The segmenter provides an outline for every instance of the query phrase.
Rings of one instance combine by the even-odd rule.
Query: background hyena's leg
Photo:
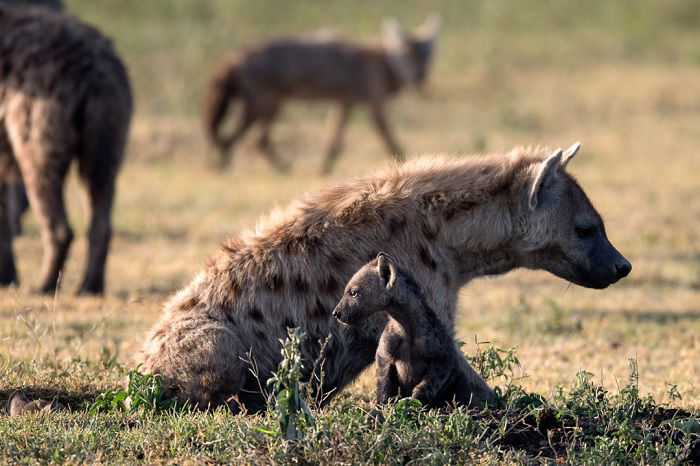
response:
[[[8,182],[7,187],[7,198],[10,220],[11,229],[13,236],[19,236],[22,232],[22,217],[29,207],[29,203],[24,185],[21,180],[13,180]]]
[[[250,128],[256,120],[257,116],[253,106],[249,100],[245,100],[244,106],[242,112],[241,117],[236,127],[231,135],[225,139],[220,148],[220,154],[222,167],[226,167],[230,164],[235,144],[239,141]]]
[[[282,160],[277,152],[271,139],[271,128],[279,110],[279,104],[275,101],[266,103],[261,110],[261,134],[258,142],[258,146],[263,152],[270,163],[276,170],[283,173],[288,171],[290,167],[288,163]]]
[[[104,292],[104,283],[106,260],[112,235],[111,214],[115,189],[115,179],[104,180],[99,177],[91,176],[81,172],[82,180],[85,186],[85,192],[89,209],[90,223],[88,231],[88,256],[83,281],[77,293],[82,294],[98,294]]]
[[[14,261],[14,257],[12,247],[12,234],[10,222],[10,213],[8,207],[8,203],[7,188],[11,185],[0,178],[0,285],[8,285],[12,283],[17,283],[18,279]]]
[[[387,122],[383,105],[381,101],[372,102],[370,106],[371,113],[377,129],[380,135],[384,141],[392,156],[396,158],[399,162],[404,160],[403,152],[393,136],[390,130]]]
[[[65,177],[69,164],[69,157],[53,153],[49,150],[41,151],[34,151],[28,143],[25,147],[15,148],[22,172],[30,204],[36,216],[40,227],[44,249],[44,254],[42,263],[40,284],[37,290],[42,293],[49,293],[54,291],[71,243],[73,239],[73,233],[66,216],[63,194],[63,186]]]
[[[329,126],[331,130],[331,136],[327,153],[322,169],[322,174],[330,174],[342,149],[343,141],[343,136],[350,109],[350,105],[347,103],[342,103],[337,108],[333,109],[329,117]]]

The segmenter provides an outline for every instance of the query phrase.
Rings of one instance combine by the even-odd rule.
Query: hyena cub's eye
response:
[[[577,236],[582,239],[590,238],[591,237],[595,235],[597,231],[597,227],[593,226],[589,226],[583,227],[584,226],[579,226],[574,228]]]
[[[354,289],[349,290],[348,294],[350,295],[348,296],[355,298],[359,295],[358,290],[353,288]]]

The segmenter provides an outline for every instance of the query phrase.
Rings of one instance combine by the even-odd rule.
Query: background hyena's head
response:
[[[565,167],[580,147],[578,143],[565,151],[558,150],[536,166],[532,167],[520,204],[524,214],[520,233],[523,239],[521,247],[524,257],[524,265],[530,268],[543,269],[579,285],[591,288],[604,288],[628,275],[632,265],[613,246],[607,238],[605,227],[602,219],[574,178],[565,171]]]
[[[349,281],[345,289],[343,296],[333,312],[333,316],[341,322],[347,325],[357,325],[371,315],[385,310],[391,298],[397,274],[395,262],[391,257],[384,253],[379,253],[377,257],[358,270]]]
[[[395,19],[386,20],[383,26],[383,44],[393,70],[405,85],[421,88],[426,80],[428,68],[432,57],[437,37],[441,27],[441,18],[436,14],[431,14],[418,29],[415,34],[407,34]]]

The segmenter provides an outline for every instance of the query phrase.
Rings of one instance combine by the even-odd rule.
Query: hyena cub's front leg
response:
[[[376,399],[378,404],[384,404],[388,402],[390,398],[398,396],[400,393],[399,381],[395,366],[391,362],[380,357],[377,357],[376,366]]]

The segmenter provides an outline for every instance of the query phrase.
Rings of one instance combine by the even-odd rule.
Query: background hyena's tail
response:
[[[210,83],[205,103],[204,113],[205,127],[207,135],[211,141],[222,153],[225,152],[229,143],[220,133],[220,128],[232,100],[236,95],[238,91],[235,81],[236,70],[237,66],[228,63],[217,70]]]

